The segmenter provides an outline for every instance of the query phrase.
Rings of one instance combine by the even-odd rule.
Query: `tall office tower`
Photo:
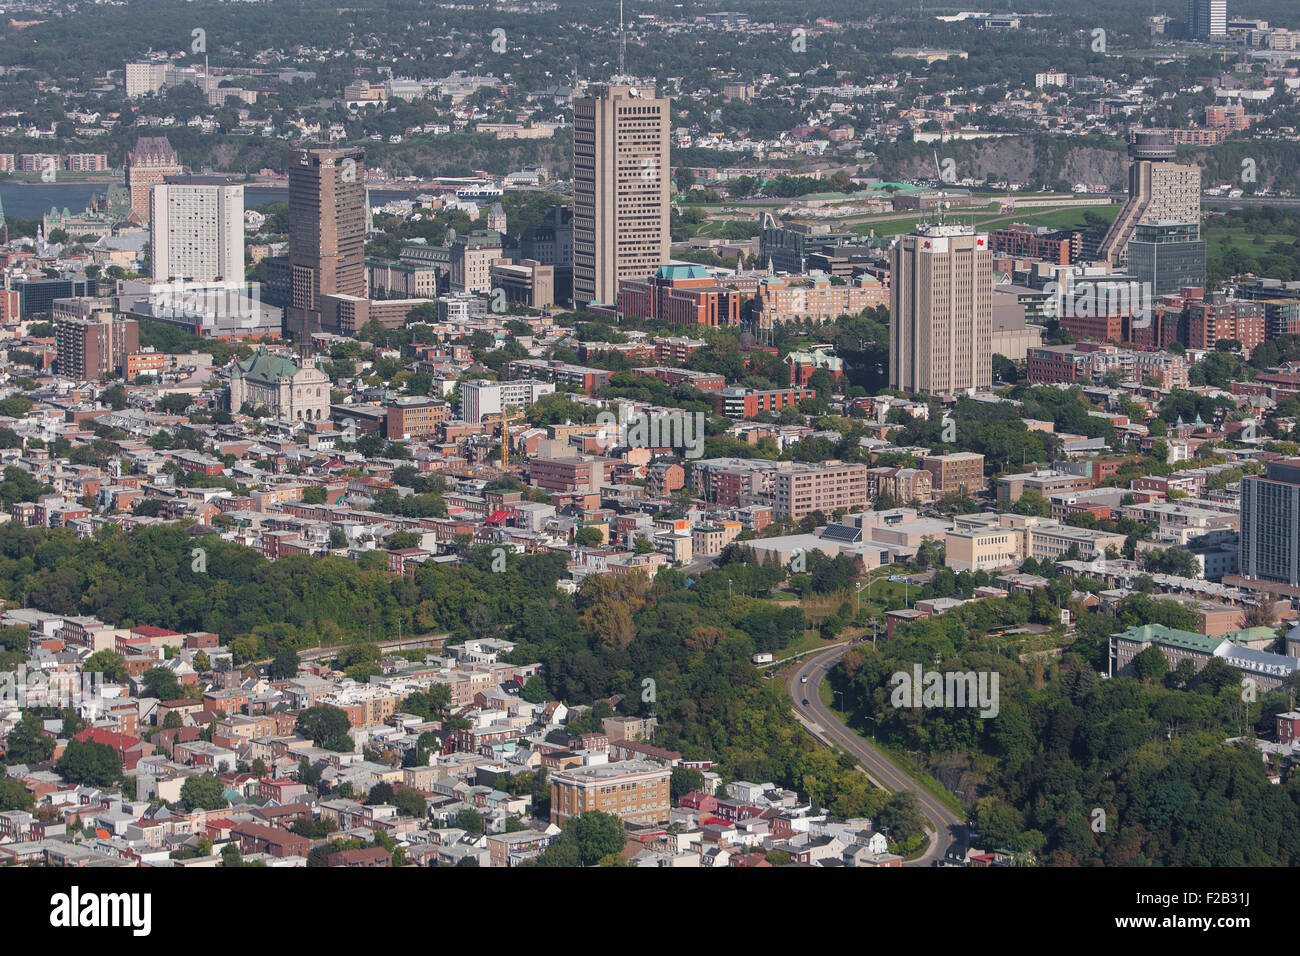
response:
[[[152,277],[157,280],[180,279],[198,281],[242,281],[244,274],[244,188],[223,177],[168,177],[167,182],[152,188],[150,228]]]
[[[131,208],[143,223],[148,223],[150,215],[151,190],[156,185],[163,183],[166,177],[180,175],[184,170],[177,154],[165,136],[157,137],[140,137],[126,159],[125,182],[130,195]]]
[[[118,374],[127,355],[139,349],[138,322],[115,315],[109,310],[91,311],[86,317],[65,314],[55,319],[55,329],[58,371],[60,375],[79,381],[91,381]]]
[[[1270,461],[1265,476],[1246,476],[1241,481],[1240,543],[1239,553],[1240,575],[1246,579],[1283,585],[1293,588],[1300,587],[1300,457]]]
[[[1188,37],[1202,39],[1227,36],[1228,6],[1227,0],[1188,0],[1187,27]]]
[[[1137,131],[1130,147],[1131,163],[1129,170],[1128,198],[1100,244],[1098,256],[1113,266],[1125,265],[1128,243],[1139,224],[1161,222],[1200,223],[1201,177],[1199,166],[1176,163],[1176,150],[1171,133],[1164,132]]]
[[[909,392],[949,395],[992,384],[992,256],[988,236],[964,225],[920,225],[916,232],[896,239],[891,251],[891,296],[889,386]]]
[[[331,295],[367,296],[364,256],[365,209],[364,152],[359,149],[322,149],[294,150],[289,162],[289,241],[290,301],[285,314],[286,331],[306,337],[321,328],[321,297]]]
[[[1127,248],[1128,272],[1137,280],[1148,285],[1154,296],[1173,294],[1185,287],[1204,287],[1206,275],[1206,243],[1200,236],[1198,222],[1182,223],[1160,221],[1137,225]]]
[[[618,279],[644,279],[669,260],[670,238],[669,224],[670,100],[656,96],[653,88],[618,85],[594,86],[592,95],[574,100],[574,134],[573,299],[580,308],[593,301],[609,305],[617,300]]]

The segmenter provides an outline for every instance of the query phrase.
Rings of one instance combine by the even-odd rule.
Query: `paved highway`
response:
[[[904,864],[908,866],[928,866],[947,855],[949,849],[964,833],[964,822],[870,744],[840,721],[822,702],[818,691],[824,677],[849,647],[840,645],[811,658],[801,665],[790,678],[789,691],[793,699],[796,717],[822,741],[836,745],[857,759],[873,783],[892,792],[907,790],[914,794],[921,810],[937,837],[931,841],[924,855],[917,860]]]

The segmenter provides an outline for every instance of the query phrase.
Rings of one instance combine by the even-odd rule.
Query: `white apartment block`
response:
[[[244,198],[242,185],[189,183],[154,185],[150,193],[152,277],[157,280],[182,279],[197,281],[241,281],[244,276]]]
[[[463,382],[460,387],[460,402],[461,416],[466,422],[479,423],[484,417],[501,415],[506,407],[511,406],[522,411],[542,396],[555,392],[554,384],[531,379],[505,381],[477,380]]]

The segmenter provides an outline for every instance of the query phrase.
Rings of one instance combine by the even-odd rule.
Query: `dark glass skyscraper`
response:
[[[1150,283],[1153,295],[1175,294],[1183,287],[1204,287],[1206,274],[1206,244],[1199,234],[1199,223],[1158,222],[1137,225],[1127,251],[1128,271],[1139,282]]]
[[[289,238],[290,300],[286,315],[286,330],[296,335],[309,335],[321,328],[321,298],[328,295],[345,295],[363,297],[367,294],[364,257],[365,221],[364,153],[361,149],[315,149],[294,151],[289,162]]]
[[[1274,460],[1268,464],[1266,476],[1248,476],[1241,479],[1240,574],[1246,578],[1300,588],[1300,458]]]

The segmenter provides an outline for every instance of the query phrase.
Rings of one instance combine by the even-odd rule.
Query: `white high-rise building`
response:
[[[469,380],[461,383],[459,394],[461,417],[465,422],[478,423],[486,417],[501,416],[508,406],[523,411],[543,395],[555,393],[554,384],[531,379],[519,379],[502,381],[484,380]]]
[[[174,177],[171,182],[153,186],[150,195],[150,216],[152,277],[156,280],[182,279],[192,281],[242,281],[244,276],[244,186],[229,184],[225,179],[204,181],[198,177]]]
[[[1228,8],[1228,0],[1188,0],[1188,33],[1191,38],[1204,39],[1227,36]]]

